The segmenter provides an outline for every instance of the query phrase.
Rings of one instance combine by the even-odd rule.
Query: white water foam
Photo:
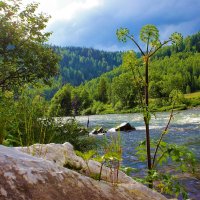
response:
[[[157,125],[153,126],[150,126],[149,129],[160,129],[164,127],[162,126]],[[137,129],[135,130],[145,130],[145,126],[140,126],[136,127],[138,126],[134,127]]]

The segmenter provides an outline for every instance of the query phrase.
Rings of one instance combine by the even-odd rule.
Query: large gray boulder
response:
[[[103,181],[98,181],[69,169],[62,167],[63,163],[66,163],[65,157],[59,155],[64,151],[66,155],[71,155],[70,159],[74,158],[74,163],[78,165],[84,161],[73,152],[73,147],[68,143],[61,145],[52,144],[46,145],[38,145],[27,148],[16,148],[0,146],[0,199],[3,200],[84,200],[88,199],[97,200],[147,200],[154,200],[158,199],[162,200],[167,199],[158,193],[149,189],[145,186],[132,180],[128,176],[124,175],[121,175],[121,183],[115,184],[115,185],[109,182]],[[35,156],[22,152],[23,151],[28,152],[35,155]],[[122,176],[126,179],[122,182]]]
[[[52,143],[44,145],[38,144],[33,145],[29,147],[17,147],[16,149],[23,152],[33,155],[36,157],[42,158],[51,161],[56,164],[62,167],[64,166],[73,170],[77,171],[82,174],[89,176],[90,173],[94,176],[98,176],[100,172],[101,164],[98,162],[93,160],[89,160],[88,165],[87,167],[86,163],[81,157],[77,156],[74,150],[72,145],[67,142],[63,144],[56,144]],[[108,182],[112,182],[117,181],[116,178],[116,174],[115,174],[108,168],[104,166],[103,167],[102,173],[101,175],[101,179],[106,181]],[[132,182],[132,178],[131,178],[122,172],[120,170],[118,177],[118,183],[127,183]]]

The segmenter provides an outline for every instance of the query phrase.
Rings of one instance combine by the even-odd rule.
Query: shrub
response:
[[[15,111],[13,96],[14,95],[10,92],[5,92],[4,94],[0,94],[0,144],[2,144],[3,143],[5,138],[7,137],[9,129],[8,131],[9,124],[13,124],[14,117]]]
[[[73,119],[68,119],[66,123],[63,122],[57,118],[49,117],[47,113],[48,113],[48,104],[40,95],[35,95],[28,90],[24,90],[15,102],[12,94],[1,96],[0,111],[1,111],[0,120],[1,124],[0,125],[1,130],[0,135],[0,142],[6,145],[11,146],[28,146],[37,143],[44,144],[52,142],[56,143],[60,143],[69,142],[78,150],[85,151],[95,147],[95,138],[90,138],[86,129],[82,127]]]
[[[94,137],[90,137],[88,136],[88,132],[84,127],[80,126],[74,118],[69,118],[64,124],[61,120],[61,122],[53,122],[57,124],[53,126],[54,128],[54,132],[52,140],[52,142],[59,143],[61,143],[68,142],[72,144],[76,150],[83,151],[85,151],[96,148],[97,144],[96,138]]]

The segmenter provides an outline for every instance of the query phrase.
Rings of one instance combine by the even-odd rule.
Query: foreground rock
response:
[[[45,159],[51,161],[61,167],[65,167],[79,172],[80,173],[84,175],[89,176],[90,173],[93,177],[98,176],[100,171],[101,165],[100,163],[93,160],[90,160],[88,164],[89,168],[87,167],[86,163],[81,157],[77,156],[74,150],[72,145],[67,142],[63,144],[55,144],[53,143],[45,145],[37,144],[33,145],[29,147],[17,147],[16,149],[23,152],[33,155],[36,157]],[[113,183],[114,182],[116,182],[116,178],[115,174],[111,173],[110,168],[103,166],[101,177],[102,180]],[[120,170],[118,177],[118,183],[132,183],[132,178],[131,178],[122,172]]]
[[[62,167],[63,159],[58,156],[60,155],[57,151],[61,153],[62,149],[68,154],[72,153],[74,157],[73,147],[68,143],[66,143],[62,145],[49,144],[44,146],[38,145],[41,149],[40,150],[34,147],[23,149],[24,151],[30,150],[29,152],[35,148],[35,156],[40,154],[45,158],[39,158],[20,151],[22,149],[16,148],[0,146],[0,199],[3,200],[87,200],[130,200],[140,199],[143,200],[167,199],[165,197],[132,180],[124,174],[125,181],[115,185],[111,183],[103,181],[98,181],[66,168]],[[82,162],[79,157],[75,157],[74,163]],[[43,148],[47,151],[46,155],[41,153]]]

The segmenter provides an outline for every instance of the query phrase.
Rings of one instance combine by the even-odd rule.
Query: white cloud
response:
[[[101,0],[41,0],[39,1],[35,1],[40,3],[39,7],[39,11],[41,11],[50,15],[51,15],[51,18],[50,23],[54,23],[58,21],[73,21],[74,18],[81,17],[85,12],[89,12],[90,10],[98,7],[101,6]],[[24,0],[22,1],[24,4],[34,2],[31,0]]]
[[[141,27],[146,24],[154,24],[159,28],[162,39],[168,38],[171,33],[175,31],[180,31],[184,36],[197,32],[199,29],[199,22],[200,24],[199,14],[200,0],[184,0],[180,1],[174,0],[115,0],[34,0],[40,2],[39,10],[52,16],[47,27],[47,31],[54,31],[50,39],[50,43],[53,44],[63,46],[81,46],[97,48],[108,50],[120,50],[132,46],[131,42],[125,45],[118,42],[115,33],[117,28],[124,27],[128,27],[137,39]],[[22,0],[22,2],[28,3],[32,2],[32,0]]]

